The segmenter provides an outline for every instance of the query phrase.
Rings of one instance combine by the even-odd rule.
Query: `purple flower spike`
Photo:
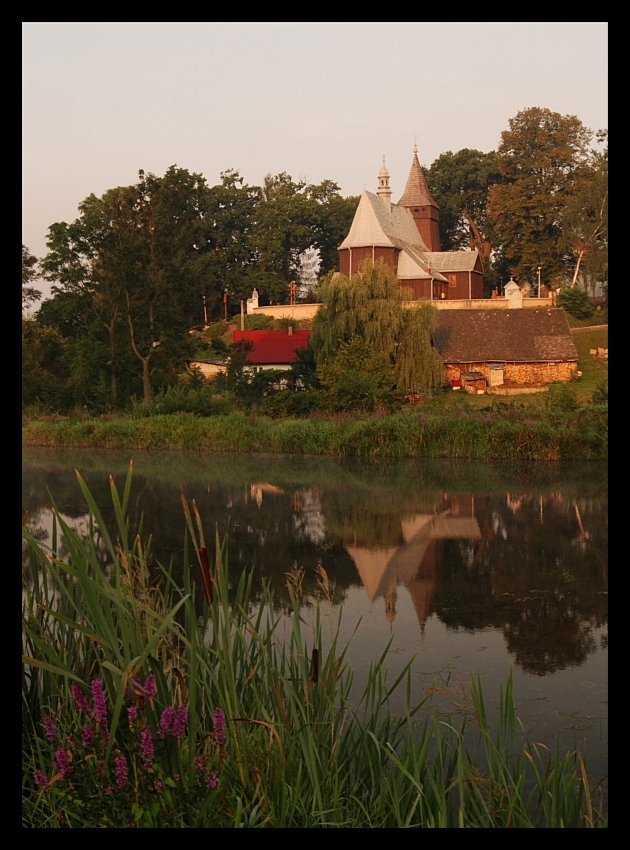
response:
[[[54,764],[57,771],[61,773],[62,778],[65,778],[72,770],[66,750],[62,747],[59,747],[55,753]]]
[[[160,720],[158,733],[161,739],[168,735],[177,739],[181,738],[185,734],[188,718],[188,711],[185,704],[180,704],[177,709],[173,709],[173,707],[169,706],[163,710]]]
[[[34,780],[38,786],[43,786],[47,785],[47,777],[42,771],[36,770],[33,775]]]
[[[144,690],[147,698],[151,698],[155,696],[157,692],[156,680],[154,674],[149,674],[145,680],[144,686]]]
[[[49,715],[45,715],[43,719],[43,723],[45,731],[45,735],[48,741],[55,741],[57,736],[55,727],[52,719]]]
[[[215,710],[213,719],[214,735],[215,741],[220,748],[225,747],[226,739],[225,716],[223,711],[219,706]]]
[[[144,727],[141,732],[141,750],[143,761],[143,766],[147,769],[151,767],[153,761],[154,751],[154,745],[150,730],[146,727]]]
[[[75,683],[71,683],[70,690],[79,711],[88,715],[91,714],[88,702],[83,692]]]
[[[128,779],[128,772],[126,758],[122,755],[115,757],[115,771],[116,785],[121,789],[125,787]]]
[[[89,724],[84,724],[82,731],[82,741],[84,748],[88,748],[92,745],[95,736],[93,727]]]
[[[96,679],[91,682],[91,689],[95,715],[97,722],[103,724],[107,722],[107,707],[106,698],[104,693],[102,680]]]

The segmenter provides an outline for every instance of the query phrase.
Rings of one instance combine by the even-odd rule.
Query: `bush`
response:
[[[596,312],[595,307],[590,303],[586,291],[575,287],[572,288],[565,288],[560,291],[557,300],[557,305],[562,308],[568,313],[578,319],[594,318]]]

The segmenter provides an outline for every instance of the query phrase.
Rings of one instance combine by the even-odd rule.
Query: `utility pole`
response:
[[[538,266],[538,297],[540,300],[541,296],[541,270],[542,266]]]
[[[204,320],[204,327],[208,327],[208,319],[206,301],[206,296],[204,295],[202,296],[203,300]]]

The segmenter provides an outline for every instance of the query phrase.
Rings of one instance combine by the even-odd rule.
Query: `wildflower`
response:
[[[156,680],[154,674],[149,674],[145,680],[144,686],[144,690],[147,698],[151,698],[155,696],[157,692]]]
[[[47,740],[52,742],[56,740],[56,730],[52,719],[49,715],[45,715],[43,719],[43,723]]]
[[[225,716],[223,711],[219,706],[215,710],[213,719],[214,737],[215,741],[220,748],[224,748],[226,741]]]
[[[135,722],[136,718],[137,720],[138,713],[136,708],[132,706],[131,705],[128,709],[128,718],[130,722],[131,723]]]
[[[115,757],[115,771],[116,785],[121,789],[125,787],[128,777],[128,772],[126,758],[122,755]]]
[[[163,739],[169,733],[173,723],[174,711],[171,706],[167,706],[162,713],[160,718],[158,736]]]
[[[88,702],[83,692],[75,683],[71,683],[70,690],[79,711],[87,714],[91,714]]]
[[[163,788],[163,784],[160,780],[156,778],[154,782],[154,786],[156,790],[160,790]]]
[[[111,795],[113,792],[113,786],[110,785],[105,788],[105,794],[107,795]]]
[[[107,719],[107,707],[102,680],[96,679],[91,682],[91,689],[94,707],[95,716],[98,723],[106,723]]]
[[[204,755],[195,757],[193,762],[195,769],[200,772],[204,771],[206,764],[206,759]]]
[[[82,739],[83,747],[88,748],[92,745],[95,736],[93,727],[89,724],[85,724],[82,729]]]
[[[54,761],[55,769],[62,774],[61,775],[64,779],[71,771],[71,767],[67,752],[63,747],[59,747],[55,753]]]
[[[214,789],[217,787],[218,783],[218,779],[216,775],[211,773],[208,777],[208,784],[210,788]]]
[[[47,785],[48,781],[46,776],[43,772],[39,770],[35,770],[33,776],[35,783],[40,786],[43,786]]]
[[[162,713],[160,720],[158,733],[161,739],[168,735],[177,739],[181,738],[185,732],[188,719],[188,711],[185,704],[180,704],[176,710],[171,706],[167,706]]]
[[[141,750],[144,768],[150,768],[153,761],[154,751],[154,745],[150,730],[145,726],[141,731]]]
[[[180,779],[181,778],[179,774],[178,773],[174,773],[173,776],[173,780],[177,783]]]

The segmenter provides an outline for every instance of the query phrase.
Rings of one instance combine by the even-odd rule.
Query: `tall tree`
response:
[[[340,274],[331,275],[321,286],[322,306],[313,321],[313,332],[310,340],[319,370],[334,362],[340,347],[359,337],[371,350],[387,356],[392,369],[392,378],[399,390],[412,393],[420,392],[431,394],[441,382],[441,364],[431,341],[436,312],[432,304],[422,305],[418,309],[405,306],[405,291],[400,289],[394,272],[382,263],[365,262],[359,272],[350,278]]]
[[[42,293],[31,284],[38,276],[38,272],[37,268],[38,260],[23,243],[22,248],[22,309],[28,308],[40,298]]]
[[[561,246],[572,253],[576,264],[570,286],[574,287],[581,275],[592,286],[593,292],[598,281],[607,281],[608,252],[608,153],[606,144],[605,150],[593,150],[591,160],[584,169],[576,185],[575,193],[568,203],[563,218]],[[600,142],[607,142],[607,131],[599,131],[597,135]]]
[[[440,209],[440,230],[442,249],[446,251],[468,248],[478,250],[485,268],[492,253],[494,237],[487,213],[487,204],[490,187],[502,180],[496,152],[484,153],[478,150],[464,149],[454,154],[450,151],[440,155],[426,172],[427,181],[432,194]]]
[[[488,212],[494,230],[502,244],[514,277],[535,280],[538,266],[544,267],[546,279],[557,283],[567,275],[571,264],[570,253],[561,247],[562,223],[567,204],[574,194],[582,170],[589,157],[589,144],[592,134],[576,116],[564,116],[546,109],[535,107],[521,111],[509,121],[509,130],[503,131],[498,151],[500,172],[504,182],[495,184],[490,188]]]
[[[162,178],[140,171],[137,185],[109,190],[101,198],[91,195],[80,206],[80,217],[72,224],[60,223],[50,226],[48,243],[50,252],[42,263],[46,276],[67,291],[79,291],[90,295],[92,306],[109,333],[112,371],[112,397],[116,400],[116,355],[120,334],[124,332],[141,366],[143,395],[146,401],[151,398],[151,376],[156,370],[156,364],[169,369],[181,362],[187,353],[188,329],[195,306],[201,312],[203,264],[203,225],[207,190],[203,177],[172,166]]]

